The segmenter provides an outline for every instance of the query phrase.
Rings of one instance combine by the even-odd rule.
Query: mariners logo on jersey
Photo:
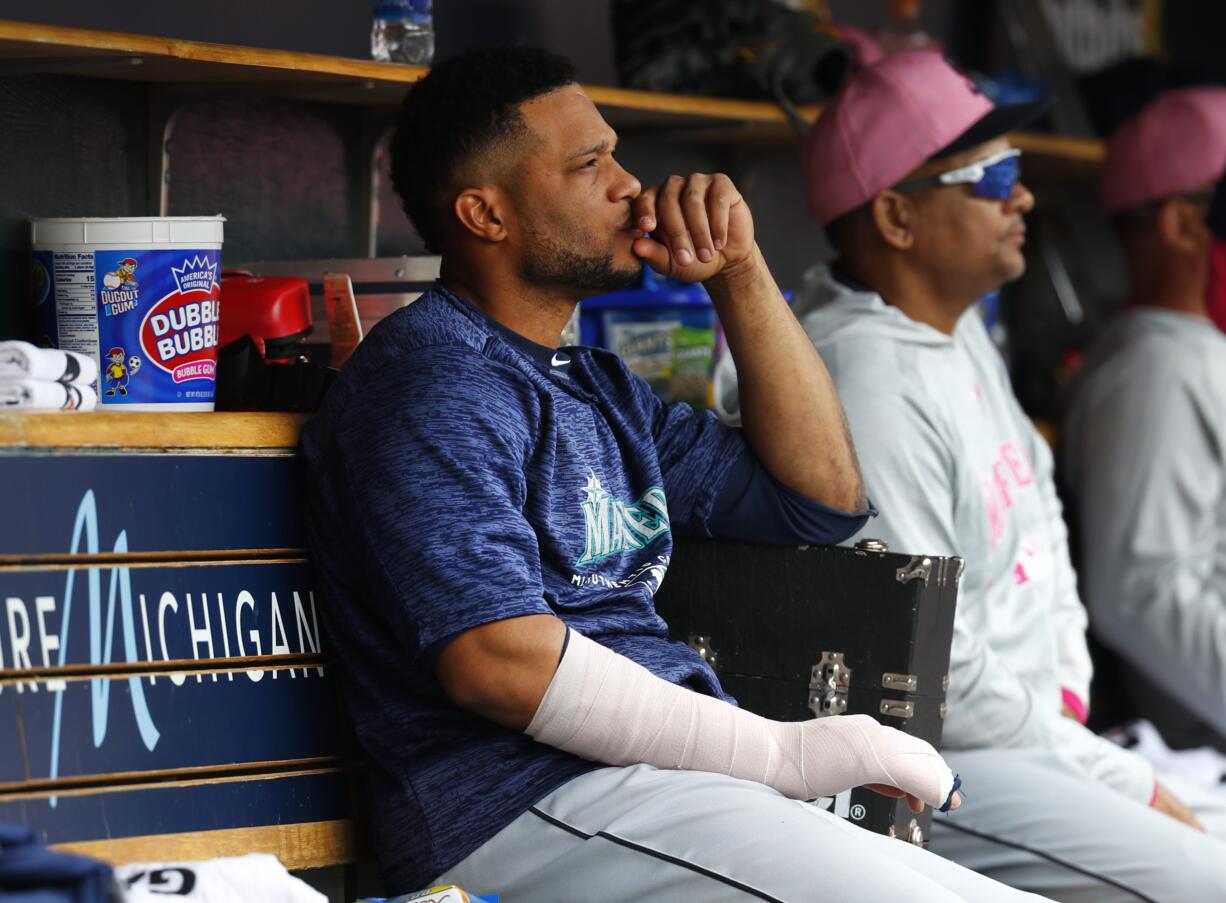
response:
[[[619,553],[642,549],[670,530],[665,494],[661,486],[653,486],[644,492],[636,504],[628,504],[611,496],[593,472],[589,471],[589,478],[581,491],[587,496],[580,506],[584,514],[585,532],[584,552],[576,561],[576,566],[592,563]]]

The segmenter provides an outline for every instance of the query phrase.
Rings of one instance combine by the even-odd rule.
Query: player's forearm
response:
[[[538,741],[594,761],[612,765],[651,764],[658,768],[706,771],[763,783],[794,799],[810,799],[864,784],[886,784],[936,807],[957,805],[953,774],[929,743],[883,726],[866,715],[832,717],[801,722],[773,722],[719,700],[663,680],[636,663],[573,631],[560,665],[526,733]]]
[[[548,615],[531,615],[496,621],[467,630],[449,644],[439,657],[435,667],[435,673],[448,697],[457,706],[510,729],[523,730],[532,719],[557,668],[566,635],[566,627],[558,618]]]
[[[864,489],[850,433],[834,384],[811,341],[789,310],[757,247],[743,263],[726,269],[705,284],[715,304],[738,371],[744,435],[761,462],[777,480],[809,498],[838,509],[859,512],[867,509]]]

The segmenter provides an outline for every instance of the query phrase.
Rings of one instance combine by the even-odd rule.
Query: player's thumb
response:
[[[648,237],[641,237],[634,241],[632,249],[636,256],[652,267],[657,273],[665,276],[671,275],[672,267],[672,257],[668,247],[660,242]]]
[[[870,738],[882,780],[908,792],[937,809],[946,805],[954,788],[954,775],[939,753],[927,742],[891,728],[882,727]]]

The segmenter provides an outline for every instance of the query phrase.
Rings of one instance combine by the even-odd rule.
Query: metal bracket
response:
[[[956,557],[950,560],[956,563],[956,569],[951,581],[955,586],[959,585],[961,579],[965,570],[965,560],[960,557]]]
[[[916,579],[922,580],[924,584],[928,584],[932,567],[932,559],[924,556],[915,556],[907,564],[897,569],[896,574],[896,580],[901,583],[906,583]]]
[[[910,701],[887,699],[881,701],[879,710],[881,715],[905,719],[913,717],[914,713],[914,704]]]
[[[915,692],[917,688],[918,680],[916,675],[912,674],[891,673],[887,672],[882,675],[881,683],[884,689],[908,692]]]
[[[696,651],[699,655],[713,670],[717,668],[717,652],[714,650],[709,637],[702,635],[689,635],[687,639],[687,644]]]
[[[938,586],[942,587],[949,585],[958,586],[965,570],[965,560],[959,557],[941,558],[936,564],[936,581]]]
[[[830,716],[842,714],[847,708],[847,699],[852,671],[846,666],[843,652],[833,652],[823,650],[820,662],[812,667],[809,688],[808,708],[818,717]]]
[[[859,540],[855,544],[855,549],[859,551],[876,552],[884,553],[889,551],[888,544],[882,540],[871,538],[867,538]]]
[[[919,578],[926,586],[934,575],[937,586],[943,587],[949,584],[958,585],[965,569],[965,560],[957,557],[933,559],[925,556],[915,556],[905,565],[896,570],[896,580],[901,583],[906,583]]]

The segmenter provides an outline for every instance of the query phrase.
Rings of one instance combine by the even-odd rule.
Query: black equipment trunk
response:
[[[957,589],[963,566],[962,559],[890,553],[880,542],[865,539],[854,548],[769,546],[734,542],[678,539],[666,577],[656,596],[656,608],[669,625],[672,636],[697,648],[715,669],[725,689],[746,709],[771,719],[790,721],[844,713],[873,715],[879,721],[940,746]],[[926,845],[930,833],[931,809],[916,817],[903,801],[884,797],[862,787],[816,803],[871,830]]]

